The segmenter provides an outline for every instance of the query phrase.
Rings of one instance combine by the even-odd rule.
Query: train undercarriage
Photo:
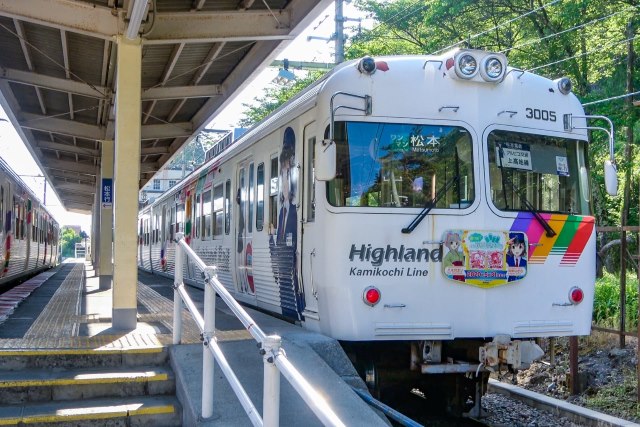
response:
[[[410,393],[419,397],[425,409],[431,413],[462,417],[479,417],[481,408],[481,398],[486,391],[490,372],[498,370],[508,370],[514,374],[520,369],[526,369],[532,361],[542,357],[543,353],[539,346],[532,341],[511,340],[509,336],[499,335],[491,341],[462,339],[449,341],[405,341],[383,342],[341,342],[343,348],[374,398],[386,403],[392,407]]]

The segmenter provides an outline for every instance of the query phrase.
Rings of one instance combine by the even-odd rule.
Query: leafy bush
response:
[[[595,289],[595,293],[593,313],[593,322],[599,326],[606,327],[618,327],[620,320],[620,283],[619,276],[606,272],[603,277],[597,280]],[[628,332],[637,329],[638,309],[638,280],[634,273],[627,273],[626,284],[626,302],[625,307],[626,315],[625,328]]]

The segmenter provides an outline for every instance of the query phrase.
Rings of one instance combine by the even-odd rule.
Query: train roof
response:
[[[261,121],[255,125],[239,138],[230,144],[214,157],[207,161],[170,190],[155,200],[149,207],[166,200],[168,196],[183,188],[191,186],[210,171],[211,167],[216,167],[224,158],[244,149],[255,141],[269,134],[283,125],[290,119],[289,113],[296,111],[301,114],[314,107],[317,102],[319,93],[331,78],[342,71],[349,68],[358,67],[363,58],[358,58],[340,64],[321,77],[310,86],[301,91]],[[435,67],[444,68],[446,61],[462,49],[457,48],[437,55],[392,55],[376,57],[374,61],[392,64],[394,68],[400,66],[413,69],[418,65],[424,70],[430,62]],[[552,80],[545,77],[513,67],[506,66],[505,77],[521,79],[525,74],[528,81],[535,82],[534,84],[547,87]],[[575,99],[574,103],[580,104],[573,94]]]
[[[42,209],[48,214],[50,218],[54,218],[50,211],[43,205],[41,200],[35,194],[30,188],[20,177],[8,164],[1,156],[0,159],[0,169],[13,179],[25,192],[27,192],[30,198],[37,201]],[[53,220],[57,225],[57,221]]]

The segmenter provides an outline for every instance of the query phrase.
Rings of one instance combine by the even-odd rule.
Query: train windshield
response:
[[[492,199],[495,206],[505,211],[526,210],[524,206],[528,201],[532,209],[540,212],[550,212],[587,215],[590,213],[590,198],[588,178],[588,168],[584,142],[570,139],[499,130],[495,130],[488,135],[488,148]]]
[[[337,145],[337,177],[327,183],[327,198],[333,206],[392,208],[422,208],[443,191],[434,208],[463,209],[473,203],[474,195],[472,140],[468,131],[464,128],[451,126],[359,122],[335,122],[335,141]]]

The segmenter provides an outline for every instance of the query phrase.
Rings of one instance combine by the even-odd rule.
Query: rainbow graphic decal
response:
[[[575,265],[579,259],[594,229],[595,221],[593,217],[588,216],[584,217],[571,215],[557,214],[540,214],[545,219],[557,233],[554,237],[548,237],[542,227],[530,212],[523,212],[518,214],[511,227],[510,231],[522,231],[527,234],[530,248],[529,264],[544,264],[550,255],[561,256],[560,266],[570,267]]]

